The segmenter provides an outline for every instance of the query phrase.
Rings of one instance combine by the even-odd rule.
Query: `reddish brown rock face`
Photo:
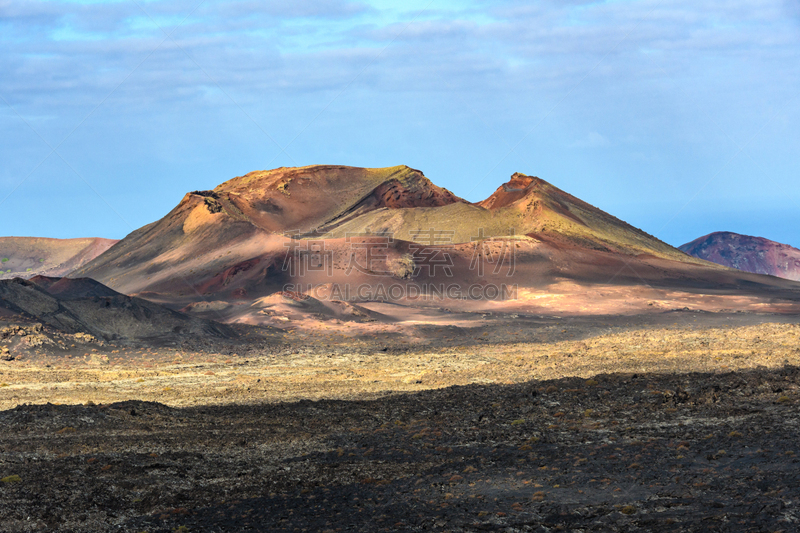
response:
[[[770,275],[796,281],[800,279],[800,250],[788,245],[776,242],[763,238],[737,234],[730,232],[716,232],[697,239],[678,248],[690,255],[725,266],[753,273]]]
[[[425,179],[405,185],[396,180],[389,181],[378,186],[369,198],[374,201],[375,208],[385,207],[390,208],[438,207],[455,203],[462,200],[447,190],[436,186]]]
[[[534,190],[544,182],[538,178],[517,173],[512,176],[510,181],[502,185],[487,199],[477,203],[480,206],[489,209],[497,209],[508,206],[524,198],[530,194],[530,191]]]

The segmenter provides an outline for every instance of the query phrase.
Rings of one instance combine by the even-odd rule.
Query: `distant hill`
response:
[[[17,277],[28,278],[38,275],[61,277],[81,267],[106,251],[119,241],[97,238],[59,239],[31,237],[0,237],[0,279],[9,279]]]
[[[789,245],[780,243],[763,238],[738,234],[730,232],[715,232],[697,239],[679,247],[682,251],[692,256],[722,265],[747,272],[770,275],[796,281],[800,280],[800,250]]]

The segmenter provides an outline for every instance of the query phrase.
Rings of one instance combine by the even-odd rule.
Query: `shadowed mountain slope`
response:
[[[681,250],[695,257],[708,261],[747,272],[770,275],[796,281],[800,280],[800,250],[791,246],[763,238],[738,234],[730,232],[715,232],[680,246]]]
[[[60,299],[65,300],[84,298],[98,298],[119,296],[121,294],[90,278],[62,278],[42,276],[35,276],[29,279],[29,280],[50,294]]]
[[[209,336],[223,338],[236,336],[229,326],[188,316],[148,301],[119,294],[92,280],[67,280],[66,285],[57,281],[51,284],[52,278],[44,278],[42,286],[30,280],[17,279],[0,281],[0,306],[7,311],[38,320],[65,333],[85,332],[106,340],[174,340],[184,335],[199,337]],[[105,296],[78,296],[79,291],[90,295],[104,292]],[[64,290],[65,285],[72,290]],[[67,293],[67,297],[60,296]]]

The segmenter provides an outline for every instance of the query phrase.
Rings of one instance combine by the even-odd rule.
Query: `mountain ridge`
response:
[[[471,203],[430,181],[422,172],[403,165],[378,169],[326,165],[251,172],[224,182],[213,189],[189,192],[166,216],[131,233],[108,251],[74,273],[70,277],[90,277],[119,292],[230,323],[285,325],[281,320],[301,320],[267,298],[279,292],[305,294],[328,304],[339,299],[357,305],[383,301],[387,287],[394,287],[396,308],[377,307],[370,310],[400,321],[415,309],[428,308],[445,285],[454,289],[443,308],[479,311],[507,309],[517,312],[602,313],[652,312],[693,301],[717,310],[733,306],[784,311],[800,296],[800,285],[740,272],[691,256],[537,177],[516,173],[483,202]],[[492,301],[482,296],[502,287],[514,287],[512,300]],[[324,312],[308,307],[309,319]],[[272,302],[270,308],[259,307],[258,302]],[[346,287],[365,289],[347,293]]]
[[[800,250],[787,244],[777,242],[765,238],[739,234],[733,232],[719,231],[700,237],[679,247],[682,251],[693,256],[728,267],[747,272],[774,276],[795,281],[800,280]]]
[[[488,199],[473,204],[436,185],[421,172],[404,165],[377,169],[326,165],[252,172],[226,181],[211,190],[190,192],[164,217],[131,233],[111,250],[74,272],[72,276],[95,278],[126,293],[154,290],[158,283],[145,283],[146,279],[159,278],[159,272],[171,268],[189,292],[206,283],[194,278],[197,268],[216,274],[239,265],[275,263],[286,248],[284,238],[339,240],[358,233],[391,236],[393,240],[413,242],[432,230],[444,236],[444,244],[471,243],[482,239],[527,237],[551,242],[627,255],[650,255],[666,259],[702,264],[659,240],[536,177],[516,173]],[[123,278],[136,278],[140,281],[112,285]],[[232,258],[219,257],[218,249]],[[273,257],[263,258],[268,251]]]

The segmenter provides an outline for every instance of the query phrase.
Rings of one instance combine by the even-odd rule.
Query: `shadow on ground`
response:
[[[305,401],[289,404],[172,408],[148,401],[84,406],[22,406],[0,413],[0,522],[4,531],[483,531],[786,531],[795,529],[800,515],[800,469],[798,465],[798,367],[722,374],[650,375],[621,374],[510,385],[456,387],[367,401]]]

